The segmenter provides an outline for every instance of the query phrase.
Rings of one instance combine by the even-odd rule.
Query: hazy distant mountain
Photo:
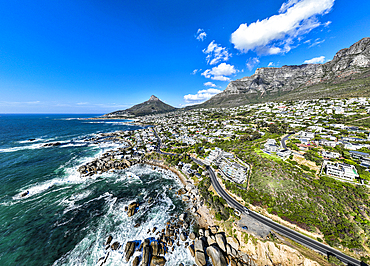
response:
[[[163,113],[175,110],[176,108],[169,105],[163,102],[158,98],[156,96],[152,95],[149,99],[149,100],[139,104],[135,105],[129,109],[116,111],[108,114],[103,115],[106,117],[124,117],[141,116],[150,114]]]
[[[270,67],[257,69],[254,75],[230,82],[230,83],[224,91],[214,96],[203,104],[193,106],[189,108],[225,107],[238,106],[249,103],[273,100],[292,100],[328,97],[345,97],[370,96],[370,38],[366,37],[354,44],[349,48],[343,49],[336,53],[332,60],[324,64],[305,64],[297,66],[284,66],[280,68],[274,68]]]

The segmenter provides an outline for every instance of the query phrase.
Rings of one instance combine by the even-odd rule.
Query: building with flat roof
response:
[[[359,177],[356,167],[353,165],[346,164],[342,163],[333,163],[329,161],[324,161],[325,166],[325,172],[327,175],[346,179],[353,180]]]

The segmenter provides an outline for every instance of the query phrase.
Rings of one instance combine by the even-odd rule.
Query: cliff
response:
[[[225,90],[197,107],[205,107],[222,106],[226,107],[237,106],[249,103],[273,100],[308,99],[309,98],[332,97],[365,96],[370,96],[370,37],[362,39],[348,48],[338,51],[332,60],[324,64],[305,64],[297,66],[284,66],[280,68],[258,68],[252,76],[230,82]]]

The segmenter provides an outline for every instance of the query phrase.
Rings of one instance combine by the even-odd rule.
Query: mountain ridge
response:
[[[321,92],[325,97],[342,96],[349,96],[366,95],[370,96],[370,81],[369,76],[370,72],[370,38],[366,37],[348,47],[338,51],[332,60],[324,64],[308,64],[283,66],[279,68],[270,67],[258,68],[253,75],[230,82],[224,91],[214,96],[202,104],[192,106],[187,109],[205,108],[214,107],[233,107],[255,102],[259,102],[271,100],[281,100],[302,99],[306,97],[317,97]],[[350,86],[350,90],[346,91],[341,88],[347,84]],[[357,85],[350,81],[354,78],[359,81]]]

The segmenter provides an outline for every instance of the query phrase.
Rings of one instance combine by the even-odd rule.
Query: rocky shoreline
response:
[[[157,266],[164,266],[166,262],[165,254],[171,253],[178,247],[183,246],[187,248],[187,252],[194,258],[194,265],[204,266],[211,262],[215,266],[224,266],[228,265],[237,266],[256,266],[251,257],[233,247],[233,243],[228,243],[225,233],[219,231],[219,226],[210,226],[207,228],[197,228],[196,222],[192,218],[194,214],[188,209],[187,211],[178,216],[171,217],[160,231],[156,226],[147,232],[147,238],[143,239],[133,239],[129,240],[125,243],[113,242],[113,237],[109,235],[104,244],[106,250],[109,250],[105,257],[101,257],[98,261],[98,265],[101,266],[106,262],[110,252],[114,252],[124,247],[124,256],[126,263],[131,262],[132,266],[144,265]],[[140,204],[136,202],[131,202],[125,209],[129,218],[137,212],[140,211]],[[182,188],[177,191],[177,195],[185,201],[191,192],[185,188]],[[181,262],[178,266],[185,266]]]
[[[117,252],[124,247],[124,255],[126,262],[131,262],[131,265],[136,266],[140,265],[161,266],[166,264],[165,254],[170,254],[178,247],[182,246],[186,247],[189,253],[194,259],[194,265],[203,266],[210,262],[215,266],[224,266],[228,265],[239,266],[243,266],[256,265],[253,261],[247,254],[237,250],[227,242],[225,232],[219,232],[219,226],[209,226],[206,228],[199,228],[199,224],[194,218],[199,219],[201,215],[196,211],[203,205],[200,199],[197,188],[184,176],[177,170],[155,161],[146,161],[140,158],[132,159],[125,159],[124,155],[130,147],[107,151],[98,158],[79,167],[78,172],[84,177],[111,171],[122,170],[131,167],[136,164],[145,164],[160,172],[165,171],[171,171],[177,176],[184,187],[178,190],[177,194],[188,206],[188,210],[179,216],[170,217],[162,230],[160,230],[155,227],[147,231],[147,238],[143,239],[133,239],[129,240],[125,243],[114,241],[113,236],[109,235],[104,243],[104,248],[108,251],[104,257],[99,258],[97,265],[102,266],[107,260],[111,252]],[[132,202],[124,208],[128,217],[135,215],[140,209],[140,202]],[[140,224],[136,224],[135,227],[140,227]]]

